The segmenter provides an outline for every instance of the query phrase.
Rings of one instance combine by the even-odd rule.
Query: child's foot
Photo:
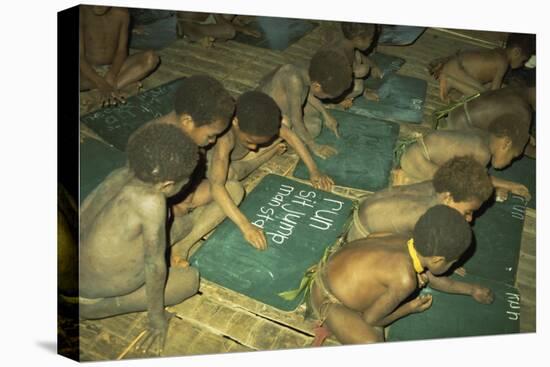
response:
[[[172,254],[170,258],[170,264],[172,268],[180,268],[184,269],[189,267],[190,265],[189,263],[186,259],[181,256],[176,254]]]
[[[367,89],[366,89],[364,93],[364,98],[369,101],[373,101],[377,102],[381,99],[380,98],[377,92],[373,90]]]

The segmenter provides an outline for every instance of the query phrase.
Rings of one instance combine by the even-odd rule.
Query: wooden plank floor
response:
[[[309,346],[313,338],[313,324],[303,319],[304,311],[303,306],[293,313],[284,312],[202,279],[199,293],[183,303],[169,308],[175,315],[170,325],[165,355],[185,355],[292,348]],[[187,76],[197,73],[207,73],[217,78],[234,96],[256,87],[262,76],[281,64],[291,62],[306,65],[322,41],[325,23],[282,52],[253,47],[232,41],[216,44],[209,48],[179,40],[159,52],[162,61],[157,71],[144,81],[144,87],[148,89],[182,76]],[[428,80],[428,87],[424,112],[425,117],[422,125],[402,125],[401,133],[406,134],[413,130],[425,130],[429,128],[430,115],[434,110],[443,106],[438,97],[438,86],[426,71],[425,66],[431,59],[448,55],[462,49],[477,47],[493,47],[504,39],[503,35],[488,32],[428,29],[412,46],[380,46],[378,51],[406,58],[407,62],[398,73]],[[145,357],[132,347],[141,336],[147,321],[145,313],[136,313],[97,321],[84,321],[80,323],[81,360],[98,360]],[[528,208],[523,233],[517,284],[522,296],[521,311],[521,332],[535,332],[535,275],[535,256],[536,212]],[[275,157],[245,180],[245,186],[248,192],[269,172],[288,176],[298,159],[291,151],[284,155]],[[336,187],[334,192],[352,198],[357,198],[366,192],[346,188]],[[324,345],[337,345],[336,340],[330,339]]]

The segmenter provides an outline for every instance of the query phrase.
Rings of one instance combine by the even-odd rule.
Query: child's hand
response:
[[[247,224],[242,230],[243,235],[247,242],[248,242],[255,248],[259,250],[265,250],[267,247],[267,241],[263,232],[262,229],[255,226],[248,222]]]
[[[326,159],[333,155],[335,155],[338,151],[334,148],[332,146],[326,145],[314,144],[311,148],[312,152],[317,156],[323,159]]]
[[[135,348],[145,354],[151,355],[160,356],[164,348],[169,322],[173,314],[163,309],[161,316],[154,316],[149,313],[149,324],[147,333]]]
[[[494,300],[494,295],[491,289],[478,285],[473,285],[472,296],[477,302],[484,304],[491,304]]]
[[[371,76],[375,78],[379,79],[383,78],[384,75],[382,70],[377,66],[372,66],[371,69]]]
[[[422,295],[416,298],[410,302],[411,309],[411,313],[419,313],[424,311],[431,307],[432,303],[432,295],[428,294],[429,295]]]
[[[328,176],[320,172],[315,172],[310,175],[310,181],[315,188],[330,192],[331,191],[334,184],[334,181]]]
[[[525,185],[517,183],[514,183],[510,188],[510,192],[513,192],[511,193],[524,197],[528,202],[531,198],[531,194],[530,196],[529,190]]]
[[[495,200],[498,202],[503,202],[507,200],[510,190],[500,187],[496,187],[498,188],[495,188]]]
[[[351,98],[346,98],[346,99],[339,103],[339,105],[343,108],[347,110],[348,109],[352,107],[353,103],[353,99]]]
[[[279,143],[275,149],[276,149],[278,155],[280,155],[284,154],[287,150],[287,145],[284,143]]]

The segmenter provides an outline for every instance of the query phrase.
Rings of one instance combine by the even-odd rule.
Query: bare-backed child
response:
[[[530,128],[533,117],[533,111],[536,111],[536,94],[535,87],[507,87],[496,90],[482,92],[480,96],[472,100],[466,102],[461,106],[451,111],[448,116],[444,124],[441,128],[451,130],[465,130],[474,128],[478,128],[487,131],[491,123],[496,119],[505,115],[513,115],[517,124]],[[525,153],[534,156],[534,139],[530,139],[530,144],[526,146]]]
[[[535,51],[535,35],[511,33],[509,37],[505,48],[460,51],[455,55],[432,61],[428,67],[429,71],[439,82],[441,100],[448,102],[448,92],[452,89],[456,89],[464,95],[469,96],[489,89],[493,90],[500,88],[506,71],[510,68],[515,69],[521,67]],[[489,88],[484,85],[490,83]]]
[[[333,131],[338,138],[338,124],[336,120],[324,107],[320,99],[334,99],[339,97],[351,88],[353,78],[351,65],[342,53],[332,50],[320,50],[312,57],[308,70],[292,64],[286,64],[279,67],[262,79],[258,89],[273,98],[281,110],[283,124],[292,129],[311,151],[314,154],[322,158],[326,158],[337,153],[336,149],[329,145],[317,144],[314,140],[320,133],[324,121],[326,127]]]
[[[473,129],[465,131],[453,131],[439,130],[420,137],[413,143],[405,148],[400,160],[401,170],[398,170],[397,182],[401,184],[410,184],[433,179],[434,175],[438,168],[451,159],[458,156],[469,155],[483,166],[491,165],[496,169],[504,169],[517,157],[521,155],[528,140],[529,136],[527,128],[517,124],[513,115],[504,115],[493,121],[486,132],[480,129]],[[496,191],[497,199],[505,199],[510,192],[530,199],[528,188],[521,184],[490,176]]]
[[[159,62],[159,57],[151,50],[128,55],[129,15],[127,8],[100,6],[80,5],[79,37],[80,63],[80,91],[96,89],[100,91],[100,103],[107,106],[125,102],[125,96],[122,90],[134,84],[137,86],[136,91],[142,85],[138,82],[154,71]]]
[[[236,36],[237,31],[257,38],[261,35],[258,31],[248,27],[239,20],[243,17],[226,14],[219,14],[196,12],[189,12],[179,11],[176,13],[177,21],[177,34],[179,38],[186,36],[189,40],[194,42],[199,41],[204,42],[208,45],[215,40],[224,41],[232,39]]]
[[[188,235],[193,225],[189,216],[175,218],[167,231],[168,213],[167,198],[177,194],[189,181],[198,161],[198,147],[176,127],[164,124],[151,124],[136,132],[130,139],[127,147],[128,165],[112,172],[83,202],[80,212],[80,317],[84,319],[98,319],[133,312],[144,311],[148,312],[151,345],[143,346],[158,354],[163,348],[170,315],[164,310],[165,306],[179,303],[197,292],[199,278],[198,271],[193,267],[168,269],[166,258],[168,246]]]
[[[385,341],[384,328],[395,321],[410,314],[427,311],[434,301],[430,295],[424,295],[408,300],[417,290],[429,284],[431,288],[450,293],[470,296],[480,303],[491,304],[494,297],[491,290],[478,284],[460,282],[443,276],[470,246],[472,235],[470,227],[459,212],[445,205],[437,205],[427,210],[416,223],[412,237],[399,235],[362,239],[351,242],[330,256],[326,262],[319,265],[314,277],[309,299],[314,313],[319,322],[343,344],[359,344]]]
[[[332,179],[319,171],[307,148],[294,132],[286,126],[281,124],[281,114],[279,108],[273,99],[261,91],[252,91],[243,93],[238,99],[236,105],[236,114],[233,120],[231,129],[218,139],[217,143],[209,153],[210,166],[209,173],[213,196],[227,215],[237,226],[241,231],[245,239],[254,247],[258,249],[267,249],[267,242],[263,231],[252,224],[238,208],[233,201],[229,200],[226,185],[227,180],[242,180],[253,171],[277,154],[282,154],[286,149],[285,142],[293,148],[309,169],[311,183],[314,187],[325,190],[331,190],[333,183]]]
[[[367,99],[374,100],[378,100],[379,98],[376,92],[365,88],[363,80],[369,76],[377,78],[382,78],[382,72],[375,62],[368,57],[368,54],[372,49],[378,33],[378,27],[376,24],[347,22],[341,22],[341,29],[344,37],[338,39],[329,47],[341,50],[346,56],[348,60],[352,65],[354,77],[354,86],[352,91],[344,97],[341,105],[345,108],[349,108],[354,98],[363,94]]]
[[[406,235],[412,234],[415,225],[420,217],[430,208],[437,205],[446,205],[460,212],[468,223],[472,221],[474,212],[493,194],[493,186],[485,167],[469,155],[450,159],[437,169],[432,180],[410,185],[396,186],[377,192],[363,200],[354,214],[353,223],[347,235],[348,241],[366,237],[372,234],[386,234],[390,233]]]
[[[218,203],[214,201],[211,186],[206,176],[206,161],[203,149],[214,145],[218,137],[228,130],[235,108],[234,100],[220,82],[208,75],[194,75],[183,80],[175,94],[173,111],[152,122],[170,124],[176,126],[197,145],[201,147],[202,157],[198,168],[199,172],[193,176],[193,181],[187,191],[181,193],[170,200],[175,216],[180,216],[190,214],[193,221],[193,228],[191,234],[175,245],[172,250],[172,261],[185,263],[191,249],[202,238],[222,222],[226,215]],[[244,196],[244,190],[241,184],[235,180],[228,180],[225,185],[227,199],[238,205]]]

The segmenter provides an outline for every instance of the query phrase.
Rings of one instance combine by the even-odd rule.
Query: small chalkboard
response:
[[[525,212],[525,201],[521,196],[511,195],[509,199],[502,203],[494,203],[476,217],[473,227],[474,237],[474,242],[471,248],[465,256],[466,260],[463,266],[469,274],[514,285],[518,266]]]
[[[383,77],[380,79],[375,78],[371,76],[365,80],[365,88],[373,90],[378,90],[387,79],[390,75],[396,72],[406,63],[405,59],[396,56],[383,54],[378,52],[368,55],[369,59],[375,63],[382,73]]]
[[[128,98],[126,104],[120,105],[113,107],[106,107],[85,115],[81,117],[80,121],[84,123],[105,140],[121,151],[125,151],[128,140],[132,133],[147,122],[167,114],[173,110],[173,98],[178,87],[183,79],[177,79],[168,83],[146,91],[140,94]]]
[[[425,27],[410,26],[396,25],[382,25],[382,29],[380,35],[378,39],[378,44],[383,45],[397,45],[401,46],[405,45],[409,45],[415,42],[425,30]]]
[[[348,111],[369,117],[387,121],[415,123],[420,124],[423,119],[423,108],[425,100],[427,87],[427,81],[420,79],[393,73],[382,79],[382,84],[377,90],[379,101],[373,101],[360,97],[355,99],[353,105]]]
[[[317,143],[331,145],[338,150],[337,154],[326,159],[322,159],[318,157],[313,157],[320,170],[332,177],[337,185],[372,191],[377,191],[388,187],[391,173],[394,147],[399,133],[399,125],[392,122],[382,121],[343,111],[334,110],[330,112],[339,124],[339,132],[341,136],[338,140],[332,131],[324,128],[321,133],[316,139]],[[296,178],[309,179],[309,173],[304,163],[300,161],[293,174]]]
[[[309,20],[285,18],[271,17],[261,17],[259,16],[246,26],[260,32],[260,37],[254,37],[250,35],[238,33],[234,39],[235,41],[249,45],[274,50],[283,51],[295,42],[318,26]]]
[[[114,170],[123,166],[126,164],[126,154],[113,147],[93,138],[85,138],[80,144],[80,202],[82,203],[87,196]]]
[[[432,294],[433,299],[431,307],[423,312],[409,315],[396,321],[389,327],[387,341],[420,340],[438,338],[476,336],[516,333],[520,332],[520,295],[517,289],[509,285],[469,275],[463,277],[452,275],[453,279],[470,283],[477,283],[489,288],[495,293],[494,303],[488,305],[479,303],[469,296],[444,293],[430,288],[423,289],[421,294]]]
[[[232,221],[226,219],[191,258],[191,263],[199,269],[201,276],[213,282],[285,311],[292,311],[300,304],[300,298],[288,302],[277,293],[297,288],[306,270],[320,260],[326,248],[332,245],[343,232],[352,210],[352,201],[333,194],[315,189],[308,185],[281,176],[270,174],[265,177],[240,205],[240,209],[253,224],[263,229],[268,241],[268,249],[264,251],[257,250],[245,241],[240,231]]]

